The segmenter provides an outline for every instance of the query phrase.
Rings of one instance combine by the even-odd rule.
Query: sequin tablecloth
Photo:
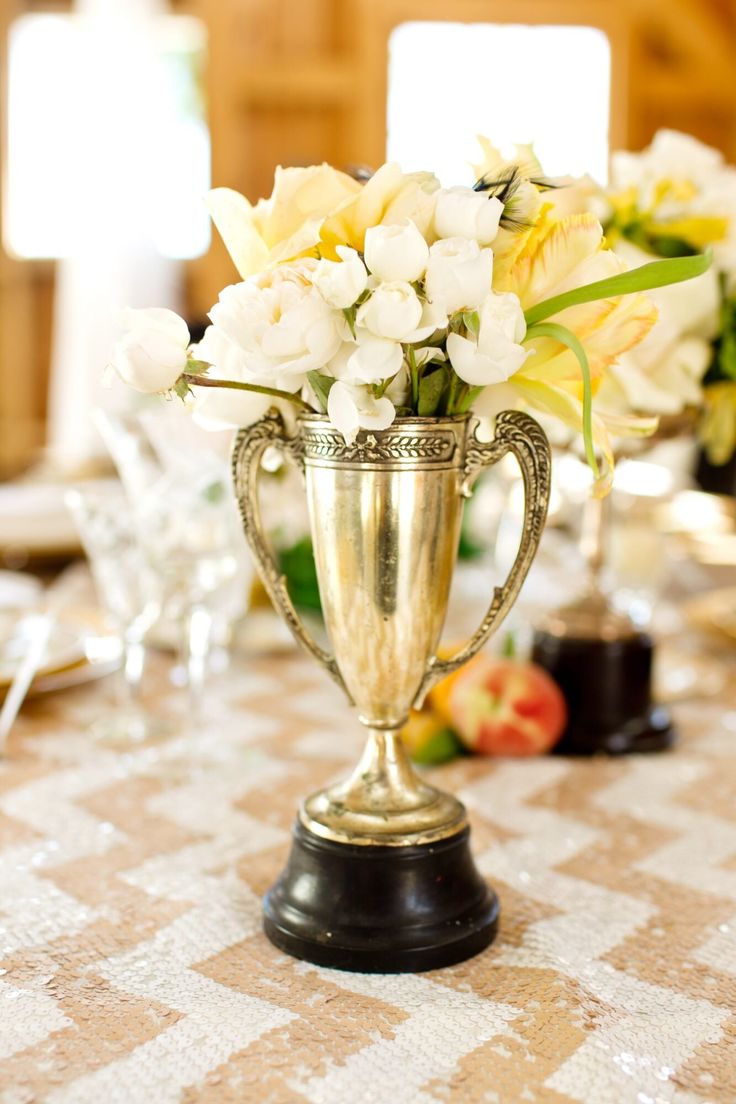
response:
[[[440,783],[457,790],[470,808],[479,866],[499,891],[503,912],[498,942],[480,957],[453,968],[415,976],[364,976],[315,968],[277,953],[260,931],[260,898],[284,862],[296,800],[354,762],[360,737],[338,693],[309,661],[291,655],[241,664],[210,687],[207,724],[196,737],[181,733],[130,751],[93,745],[85,726],[108,707],[111,690],[105,682],[35,702],[20,720],[0,772],[0,1099],[3,1104],[226,1104],[446,1104],[475,1102],[621,1104],[732,1104],[736,1097],[736,702],[723,698],[679,707],[682,742],[675,753],[620,761],[458,761],[434,773]],[[158,699],[160,709],[177,709],[173,693]]]

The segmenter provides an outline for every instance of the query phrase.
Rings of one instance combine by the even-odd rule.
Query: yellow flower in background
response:
[[[715,465],[721,465],[728,461],[736,449],[736,380],[725,380],[705,386],[704,395],[704,412],[699,428],[699,435],[706,452],[708,460]]]

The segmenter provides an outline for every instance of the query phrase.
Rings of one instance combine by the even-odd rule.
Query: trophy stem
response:
[[[457,833],[465,827],[467,819],[464,807],[456,798],[433,787],[420,778],[411,765],[398,729],[381,729],[368,727],[368,738],[358,765],[347,779],[308,798],[301,809],[300,818],[304,826],[321,837],[347,843],[386,846],[405,846],[433,842]]]

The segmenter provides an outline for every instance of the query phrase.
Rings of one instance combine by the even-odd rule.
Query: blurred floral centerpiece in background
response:
[[[653,258],[691,256],[711,247],[714,260],[713,266],[690,284],[660,288],[651,295],[659,310],[659,322],[636,348],[626,352],[612,370],[604,398],[609,405],[644,414],[676,416],[689,413],[711,463],[725,464],[736,449],[736,168],[726,164],[722,154],[685,134],[661,129],[648,148],[638,153],[621,151],[612,155],[610,185],[604,190],[578,182],[575,189],[584,207],[601,216],[609,245],[631,267],[643,264]]]
[[[271,406],[322,412],[350,444],[361,430],[379,432],[403,416],[435,417],[470,412],[490,416],[519,403],[551,415],[583,435],[600,494],[610,485],[612,457],[607,430],[645,435],[656,427],[654,420],[593,409],[593,397],[620,357],[646,338],[658,315],[645,290],[688,278],[708,268],[707,256],[668,259],[628,273],[626,261],[607,247],[599,220],[590,211],[561,216],[549,199],[555,189],[525,147],[507,162],[483,139],[484,168],[475,185],[443,188],[431,173],[403,173],[395,163],[386,164],[364,183],[327,165],[277,170],[272,197],[254,204],[229,188],[211,191],[207,202],[241,279],[221,292],[202,341],[190,347],[187,325],[170,311],[131,311],[128,331],[115,351],[114,364],[122,378],[139,390],[178,393],[205,423],[249,425]]]

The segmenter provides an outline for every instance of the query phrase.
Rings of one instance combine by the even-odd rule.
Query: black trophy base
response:
[[[653,642],[647,634],[639,632],[629,637],[613,640],[568,637],[537,630],[534,636],[532,660],[548,671],[561,687],[568,706],[568,724],[553,753],[561,755],[588,756],[598,754],[619,755],[665,751],[675,743],[676,732],[668,711],[662,706],[653,703],[651,697]]]
[[[289,954],[321,966],[367,973],[418,972],[451,965],[476,955],[491,943],[498,929],[499,901],[477,871],[469,849],[469,828],[436,843],[394,847],[344,844],[321,838],[297,822],[287,868],[264,899],[264,929],[272,944]]]

